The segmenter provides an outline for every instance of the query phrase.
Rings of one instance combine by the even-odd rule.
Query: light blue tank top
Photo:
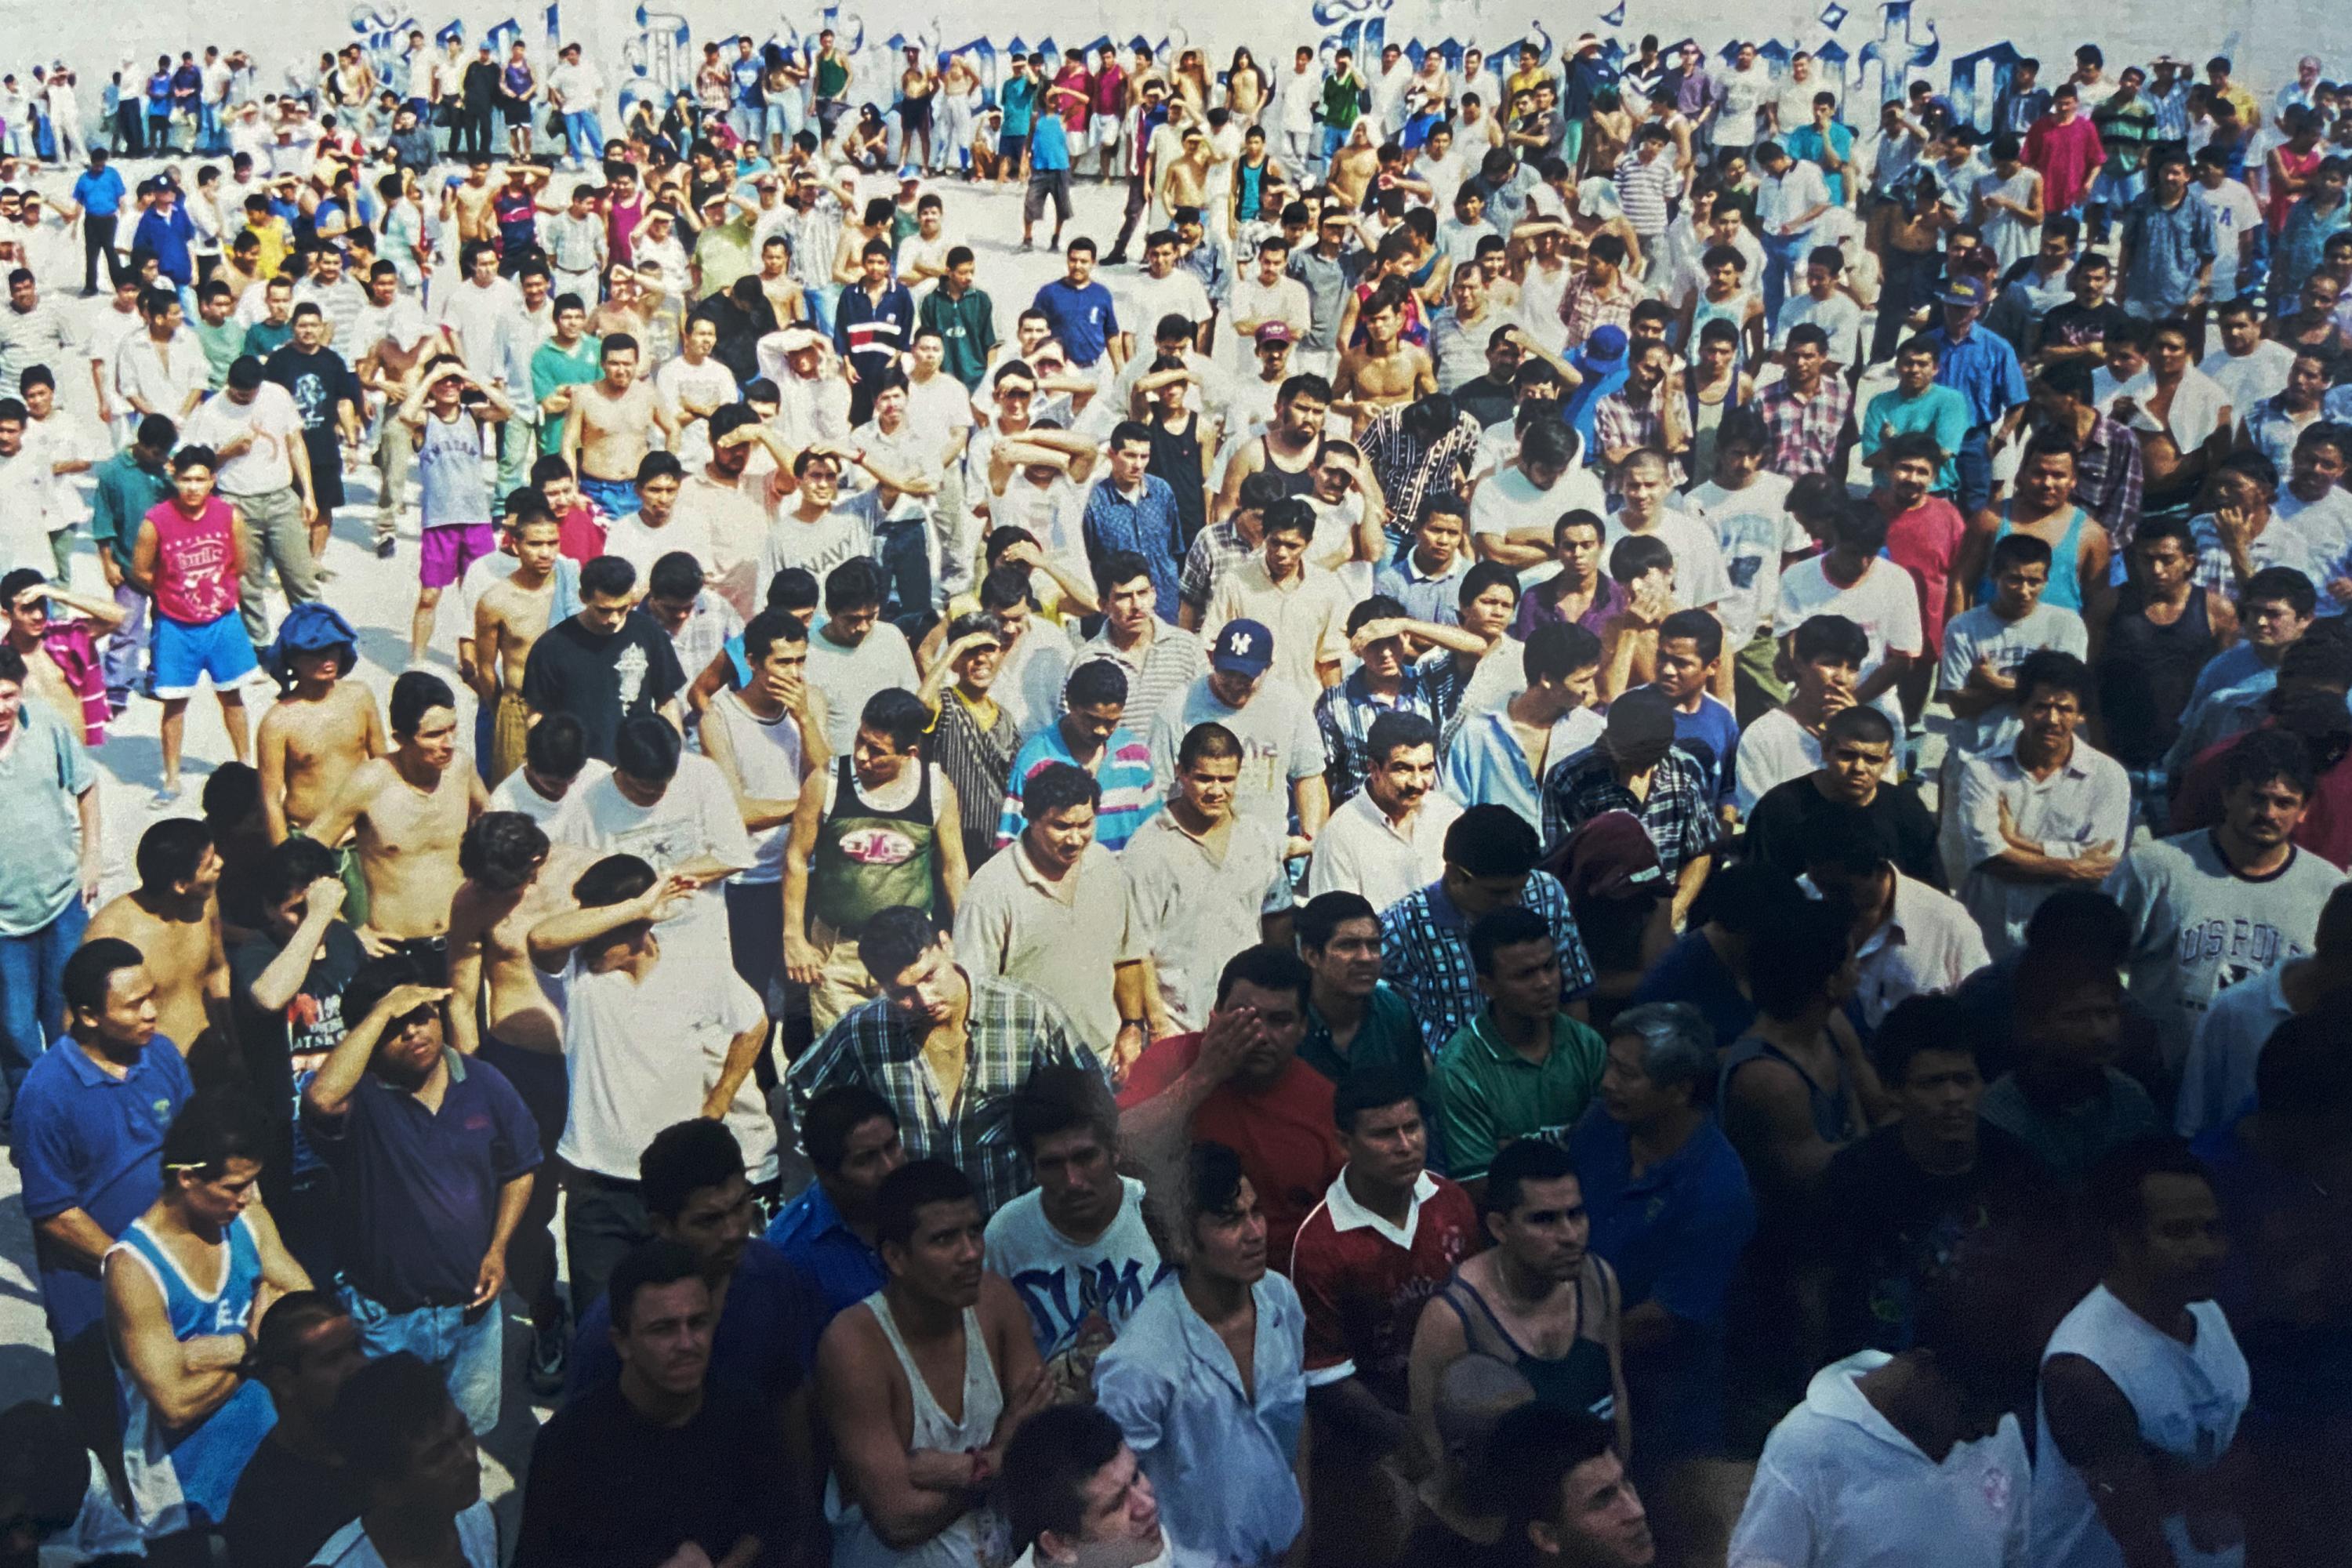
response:
[[[259,1382],[247,1379],[226,1403],[192,1427],[174,1428],[166,1425],[118,1359],[116,1371],[124,1429],[125,1461],[134,1518],[145,1538],[152,1540],[189,1528],[217,1525],[224,1518],[236,1481],[277,1418],[268,1393]],[[142,1265],[162,1292],[173,1335],[180,1342],[246,1331],[263,1277],[257,1245],[248,1223],[241,1216],[227,1229],[226,1275],[217,1290],[207,1294],[190,1280],[142,1221],[133,1223],[108,1255]]]
[[[485,471],[479,426],[469,414],[446,422],[428,412],[415,458],[422,516],[425,527],[489,523],[491,491]]]
[[[2048,582],[2040,602],[2080,613],[2083,608],[2083,590],[2078,573],[2081,533],[2090,518],[2080,506],[2074,507],[2068,529],[2061,542],[2053,547]],[[1989,571],[1976,585],[1975,597],[1977,603],[1990,602],[1994,592]],[[2008,506],[2004,504],[1994,544],[2011,532]]]

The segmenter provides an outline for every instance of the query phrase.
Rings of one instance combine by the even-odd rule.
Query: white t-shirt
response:
[[[737,382],[731,371],[715,357],[708,357],[699,364],[691,364],[681,355],[664,363],[655,374],[655,387],[667,413],[684,424],[674,450],[689,471],[709,460],[711,446],[707,419],[698,418],[686,425],[682,400],[690,395],[698,404],[723,406],[738,400]]]
[[[666,555],[681,551],[692,556],[708,574],[712,564],[714,542],[709,531],[707,515],[681,514],[676,508],[660,528],[648,527],[638,511],[613,519],[608,527],[604,552],[628,561],[635,567],[640,590],[648,584],[654,564]]]
[[[1785,302],[1771,341],[1774,349],[1785,349],[1790,330],[1798,325],[1809,323],[1821,327],[1829,338],[1828,358],[1838,366],[1852,367],[1863,363],[1863,328],[1865,312],[1850,296],[1834,289],[1826,300],[1816,300],[1808,291],[1794,294]]]
[[[218,493],[231,500],[283,490],[294,483],[289,444],[301,438],[302,419],[289,392],[275,383],[263,382],[249,403],[239,406],[226,391],[205,401],[189,417],[180,430],[182,445],[218,447],[250,431],[254,440],[247,449],[222,464],[215,476]]]
[[[855,649],[842,647],[824,635],[822,626],[811,628],[806,679],[821,693],[828,709],[827,748],[832,756],[846,756],[854,743],[860,716],[867,700],[887,688],[899,688],[913,692],[921,683],[905,635],[888,622],[879,622]]]
[[[1150,343],[1162,317],[1178,314],[1196,325],[1207,320],[1212,309],[1204,288],[1197,275],[1180,267],[1164,279],[1155,279],[1141,273],[1127,280],[1122,320],[1140,343]],[[1140,355],[1147,366],[1151,356],[1148,351]]]
[[[1097,1237],[1085,1244],[1075,1243],[1054,1227],[1045,1215],[1040,1193],[1033,1189],[1010,1201],[989,1220],[985,1233],[986,1267],[1010,1282],[1027,1308],[1041,1357],[1050,1362],[1063,1356],[1091,1358],[1110,1342],[1151,1287],[1168,1271],[1141,1216],[1145,1185],[1133,1176],[1121,1176],[1124,1195],[1118,1214]]]
[[[677,772],[661,798],[649,806],[638,806],[623,795],[610,775],[592,784],[575,784],[548,833],[551,839],[607,854],[630,854],[646,860],[657,875],[706,856],[738,868],[752,867],[756,858],[732,791],[715,764],[697,753],[681,754]],[[667,958],[716,963],[731,974],[726,909],[719,884],[697,890],[659,929]]]
[[[757,997],[734,972],[722,951],[716,963],[687,961],[667,948],[641,982],[622,970],[591,974],[574,959],[564,982],[565,1053],[570,1077],[569,1110],[558,1153],[572,1166],[606,1176],[635,1181],[640,1153],[664,1128],[698,1117],[706,1096],[710,1059],[723,1057],[735,1037],[758,1025],[765,1015]]]
[[[821,587],[829,573],[851,558],[870,554],[880,511],[878,490],[870,490],[841,499],[814,522],[803,521],[795,512],[785,512],[770,529],[761,549],[755,581],[762,596],[767,584],[781,570],[794,566],[810,572]]]
[[[524,769],[518,767],[491,792],[487,810],[522,813],[544,830],[575,795],[612,774],[611,763],[589,758],[563,797],[550,800],[530,784]]]
[[[1782,475],[1759,471],[1745,489],[1730,491],[1711,479],[1688,491],[1683,499],[1690,513],[1716,531],[1729,591],[1717,605],[1717,613],[1727,629],[1727,652],[1735,652],[1747,644],[1755,629],[1769,623],[1777,602],[1783,556],[1807,548],[1811,539],[1784,505],[1793,481]]]
[[[1548,551],[1559,516],[1579,509],[1605,516],[1607,501],[1599,479],[1581,466],[1568,469],[1549,489],[1538,489],[1517,466],[1506,466],[1478,485],[1471,502],[1470,525],[1474,536],[1525,535],[1527,541],[1543,543],[1548,552],[1544,560],[1520,571],[1521,587],[1549,578],[1558,568]]]
[[[1664,508],[1648,533],[1664,542],[1675,562],[1675,599],[1678,605],[1690,607],[1719,606],[1732,593],[1732,583],[1726,567],[1724,552],[1712,526],[1682,510]],[[1619,541],[1632,535],[1618,512],[1608,516],[1603,540],[1604,560]]]
[[[1828,580],[1819,558],[1800,562],[1783,573],[1772,627],[1774,637],[1784,637],[1814,615],[1841,615],[1861,626],[1869,640],[1869,651],[1858,679],[1866,681],[1885,661],[1889,651],[1917,655],[1925,649],[1916,584],[1901,568],[1883,558],[1874,558],[1864,576],[1849,587],[1840,588]],[[1895,691],[1889,689],[1874,703],[1902,732],[1904,721]]]
[[[1735,773],[1735,804],[1742,818],[1750,814],[1762,795],[1782,784],[1818,770],[1822,761],[1820,739],[1788,714],[1784,708],[1775,708],[1759,716],[1742,731],[1738,747]]]
[[[2224,390],[2236,420],[2242,423],[2256,403],[2284,390],[2295,351],[2276,340],[2263,339],[2245,356],[2234,356],[2219,348],[2198,364],[2198,370]]]

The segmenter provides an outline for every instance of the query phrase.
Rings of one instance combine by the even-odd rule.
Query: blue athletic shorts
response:
[[[258,664],[239,616],[231,613],[206,624],[184,624],[159,615],[154,617],[152,659],[155,695],[160,699],[187,697],[195,691],[203,677],[209,676],[215,690],[243,684],[256,673]]]

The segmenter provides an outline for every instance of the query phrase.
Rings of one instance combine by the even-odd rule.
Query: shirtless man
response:
[[[102,906],[89,922],[82,944],[107,937],[123,938],[143,953],[153,984],[158,1029],[185,1052],[215,1021],[226,1027],[231,983],[215,896],[223,868],[210,827],[200,818],[173,817],[155,823],[142,835],[135,856],[140,885]]]
[[[1318,375],[1304,374],[1288,378],[1276,394],[1274,426],[1263,435],[1240,446],[1227,465],[1223,484],[1216,500],[1214,521],[1229,521],[1237,508],[1242,483],[1255,473],[1272,471],[1289,492],[1302,494],[1310,487],[1331,398],[1331,386]]]
[[[5,645],[16,651],[26,664],[25,694],[44,703],[68,731],[87,742],[93,739],[81,701],[48,646],[54,629],[63,628],[72,646],[88,648],[88,640],[71,629],[75,617],[57,614],[59,606],[86,617],[89,638],[104,637],[125,623],[127,614],[110,602],[78,595],[44,581],[38,569],[27,567],[8,574],[0,583],[0,603],[5,606]],[[89,648],[87,656],[94,667],[97,655]]]
[[[1379,155],[1371,135],[1371,125],[1369,119],[1360,119],[1351,130],[1349,142],[1332,159],[1328,182],[1335,202],[1351,213],[1361,210],[1366,191],[1379,169]]]
[[[1344,348],[1334,383],[1331,410],[1348,416],[1359,435],[1381,408],[1410,403],[1436,390],[1433,364],[1425,349],[1401,341],[1404,297],[1401,286],[1384,285],[1368,300],[1360,316],[1368,341],[1363,346]]]
[[[1202,207],[1206,201],[1208,174],[1212,161],[1209,142],[1202,127],[1188,124],[1181,134],[1182,155],[1169,161],[1160,176],[1156,195],[1163,213],[1171,216],[1179,207]]]
[[[320,604],[290,611],[280,634],[283,694],[264,716],[257,732],[257,767],[264,816],[272,845],[302,832],[333,802],[360,765],[388,752],[389,743],[373,694],[363,683],[343,679],[358,666],[355,634],[340,615]],[[353,925],[365,924],[364,884],[357,878],[351,847],[333,839],[324,845],[336,854],[349,895],[345,907]]]
[[[530,648],[547,629],[554,600],[561,527],[543,502],[510,520],[509,528],[516,564],[513,574],[490,586],[478,602],[464,674],[484,708],[494,714],[485,777],[492,788],[522,763],[530,717],[520,692]]]
[[[411,670],[395,680],[389,703],[393,750],[356,768],[329,808],[310,826],[310,837],[332,844],[356,826],[360,866],[369,894],[368,920],[361,933],[428,952],[442,949],[459,875],[457,852],[467,824],[487,805],[487,795],[475,770],[462,760],[457,742],[456,698],[448,684],[425,672]]]
[[[455,220],[459,247],[476,241],[489,243],[497,239],[497,228],[492,204],[497,193],[489,182],[490,161],[478,153],[470,160],[469,171],[464,181],[445,190],[440,216],[445,226]]]
[[[664,407],[651,382],[638,380],[639,344],[630,334],[617,332],[603,339],[600,360],[604,378],[574,389],[564,416],[561,454],[573,468],[583,493],[610,517],[625,516],[638,510],[634,485],[638,467],[651,447],[650,432],[657,425],[667,445],[675,446],[679,432],[676,422]]]

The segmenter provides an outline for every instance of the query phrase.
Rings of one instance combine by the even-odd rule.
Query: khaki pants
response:
[[[394,536],[397,517],[406,501],[415,457],[414,434],[391,408],[386,410],[377,447],[376,461],[379,473],[379,498],[374,522],[373,538],[379,543]]]
[[[267,570],[273,565],[289,607],[319,598],[317,569],[307,526],[302,522],[300,495],[291,485],[278,490],[231,498],[245,519],[247,534],[247,553],[240,588],[240,616],[248,637],[258,648],[268,642],[270,632],[265,594]]]
[[[857,940],[833,929],[821,920],[811,920],[811,942],[821,956],[820,973],[810,990],[810,1007],[814,1034],[820,1039],[845,1013],[879,995],[879,988],[863,964]]]

